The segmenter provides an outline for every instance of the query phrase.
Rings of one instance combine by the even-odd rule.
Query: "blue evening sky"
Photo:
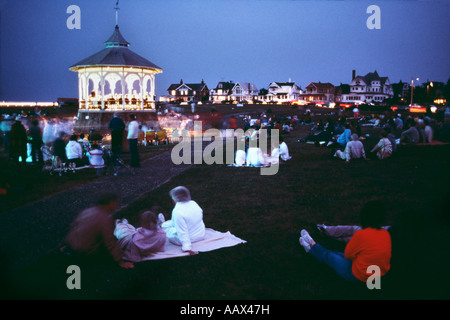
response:
[[[350,83],[353,68],[359,76],[377,70],[380,76],[388,76],[392,82],[410,82],[412,77],[419,77],[421,83],[428,80],[446,82],[450,76],[450,0],[411,1],[405,0],[374,1],[248,0],[121,0],[119,22],[121,33],[131,44],[130,49],[162,68],[164,72],[156,76],[156,92],[158,96],[167,94],[167,89],[171,83],[177,83],[182,79],[187,83],[199,83],[203,78],[211,90],[219,81],[252,82],[260,89],[275,81],[294,81],[303,88],[311,82]],[[54,101],[59,97],[78,97],[77,74],[67,69],[73,64],[103,49],[103,43],[113,33],[115,22],[115,0],[0,0],[0,100],[17,101]],[[368,5],[377,4],[381,10],[381,30],[369,30],[366,25]],[[70,5],[78,5],[81,9],[81,30],[69,30],[65,24],[70,15],[65,12]]]

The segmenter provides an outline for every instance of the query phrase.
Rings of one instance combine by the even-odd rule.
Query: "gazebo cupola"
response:
[[[119,31],[119,27],[116,20],[115,30],[109,39],[104,44],[106,48],[81,61],[70,67],[70,70],[78,72],[79,94],[79,109],[84,110],[120,111],[154,109],[155,107],[155,74],[162,73],[162,69],[151,62],[135,53],[129,49],[129,44]]]

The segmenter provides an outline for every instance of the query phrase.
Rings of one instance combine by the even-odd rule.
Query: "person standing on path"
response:
[[[23,125],[20,120],[20,118],[16,118],[16,122],[11,126],[10,141],[10,150],[9,148],[10,157],[19,165],[19,157],[22,164],[25,165],[27,157],[27,141],[28,139],[25,127]]]
[[[41,148],[43,144],[41,128],[40,128],[38,120],[33,120],[31,126],[29,130],[29,135],[31,142],[31,152],[33,164],[38,164],[42,165],[44,162],[43,158],[43,154]]]
[[[111,119],[109,123],[109,127],[111,131],[111,150],[115,158],[119,157],[122,151],[122,145],[123,135],[125,128],[125,124],[123,120],[119,117],[117,113],[114,113],[114,115],[112,119]]]
[[[129,115],[131,121],[128,126],[128,132],[127,139],[129,144],[130,156],[130,166],[134,168],[136,168],[140,167],[140,160],[138,148],[138,140],[139,124],[136,120],[136,116],[133,114]]]

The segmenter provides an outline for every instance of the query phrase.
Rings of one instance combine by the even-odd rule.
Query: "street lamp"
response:
[[[429,96],[429,92],[431,86],[432,89],[433,85],[433,82],[429,82],[429,84],[427,86],[427,96]]]
[[[414,78],[412,78],[411,83],[411,102],[410,107],[414,106],[413,105],[413,96],[414,82]],[[416,78],[416,81],[419,81],[419,78]]]

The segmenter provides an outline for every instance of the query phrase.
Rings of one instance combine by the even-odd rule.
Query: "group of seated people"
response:
[[[283,161],[287,161],[292,158],[289,154],[289,150],[287,145],[284,141],[283,137],[279,137],[279,144],[272,149],[270,154],[264,154],[261,148],[256,145],[254,146],[250,143],[247,142],[250,140],[246,138],[245,150],[237,150],[235,156],[235,166],[266,166],[279,163],[280,159]]]
[[[110,193],[102,195],[98,200],[97,205],[81,212],[72,224],[61,251],[67,253],[73,253],[83,256],[90,256],[105,248],[116,262],[123,268],[134,268],[134,262],[140,262],[157,253],[165,250],[166,240],[179,247],[184,252],[190,255],[196,254],[191,244],[204,239],[206,230],[203,218],[203,210],[191,197],[189,190],[185,187],[179,186],[170,191],[170,196],[175,203],[170,220],[166,221],[160,207],[153,207],[140,213],[139,218],[139,228],[129,223],[127,219],[113,219],[113,213],[119,208],[119,197],[115,194]]]
[[[59,158],[62,164],[70,169],[74,169],[78,167],[89,166],[96,167],[100,167],[104,166],[103,151],[98,143],[91,143],[85,138],[84,134],[77,135],[73,134],[69,136],[66,132],[61,131],[53,143],[53,155]]]
[[[432,125],[433,121],[429,116],[421,116],[414,118],[410,115],[403,121],[399,113],[378,126],[382,129],[379,134],[379,140],[371,150],[370,153],[375,153],[378,159],[386,159],[396,152],[398,145],[413,144],[423,143],[428,144],[433,142],[435,130]],[[321,126],[321,130],[314,132],[312,129],[310,134],[300,141],[313,141],[317,146],[325,142],[328,148],[338,149],[332,156],[349,162],[352,159],[367,159],[362,140],[366,139],[361,137],[361,128],[357,122],[349,122],[343,117],[336,125],[331,119],[327,119],[326,124]]]

